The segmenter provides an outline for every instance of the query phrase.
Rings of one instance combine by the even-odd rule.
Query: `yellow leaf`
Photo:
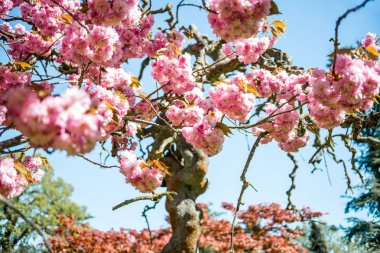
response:
[[[271,27],[270,28],[271,32],[273,36],[278,37],[279,33],[278,32],[275,28]]]
[[[280,20],[275,20],[271,22],[273,23],[272,24],[276,27],[282,28],[284,31],[287,27],[284,21]]]
[[[73,20],[71,16],[67,13],[63,13],[62,15],[61,13],[60,19],[65,23],[69,25],[72,24]]]
[[[52,168],[47,158],[45,157],[40,157],[41,161],[42,161],[42,165],[47,169],[51,169]]]
[[[113,118],[112,116],[113,121],[117,124],[119,123],[118,120],[118,110],[111,104],[106,100],[104,101],[105,103],[107,108],[111,110],[112,110],[113,114]]]
[[[232,134],[232,132],[230,128],[228,126],[221,122],[217,122],[215,126],[217,128],[223,131],[224,135],[229,136],[229,134]]]
[[[41,36],[44,41],[53,42],[55,41],[49,36],[45,36],[43,35]]]
[[[222,84],[229,84],[229,82],[228,81],[220,80],[222,81],[218,81],[211,83],[216,86]]]
[[[15,62],[15,65],[21,69],[22,70],[24,70],[32,68],[33,66],[28,63],[24,62]]]
[[[19,161],[16,161],[14,164],[14,168],[22,175],[24,176],[26,180],[30,183],[33,183],[34,181],[31,174],[29,170],[27,170],[25,166]]]
[[[248,93],[252,93],[257,97],[261,97],[261,96],[255,87],[254,87],[249,84],[247,86],[247,91]]]
[[[371,99],[377,104],[379,104],[379,101],[378,101],[376,96],[375,96]]]
[[[116,91],[115,94],[119,96],[122,101],[126,101],[127,99],[125,95],[120,91]]]
[[[336,54],[343,54],[352,55],[353,52],[352,49],[348,48],[340,48],[342,49],[338,49],[336,52]],[[334,52],[330,54],[329,53],[328,57],[333,58],[334,56]]]
[[[369,53],[377,57],[380,56],[379,52],[377,50],[374,46],[367,46],[366,49]]]
[[[139,88],[141,87],[141,83],[140,83],[138,78],[134,76],[132,76],[132,83],[130,85],[131,88]]]
[[[153,166],[154,166],[161,171],[169,175],[171,175],[170,170],[169,172],[169,167],[168,167],[162,162],[158,160],[154,160],[152,161],[151,161]]]

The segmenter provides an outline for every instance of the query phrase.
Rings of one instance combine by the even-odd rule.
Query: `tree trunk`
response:
[[[160,253],[194,253],[198,251],[197,248],[198,241],[201,231],[202,212],[196,205],[195,201],[198,196],[204,193],[207,187],[207,180],[205,177],[208,166],[208,156],[197,150],[184,140],[177,144],[182,158],[179,162],[176,156],[169,156],[162,159],[165,164],[171,169],[171,176],[166,176],[165,180],[167,185],[167,190],[178,193],[172,199],[166,198],[166,209],[169,214],[169,221],[172,227],[172,236],[169,242]]]

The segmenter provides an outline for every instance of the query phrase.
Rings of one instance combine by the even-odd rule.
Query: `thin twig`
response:
[[[160,193],[149,195],[151,196],[142,196],[127,200],[117,205],[112,208],[113,211],[131,203],[143,200],[150,200],[155,202],[159,201],[162,197],[166,196],[171,199],[172,199],[172,195],[176,195],[177,194],[176,192],[168,191],[166,192]]]
[[[333,77],[335,76],[335,72],[336,60],[337,53],[339,44],[338,39],[339,27],[341,23],[349,14],[357,11],[364,7],[369,2],[374,0],[365,0],[359,5],[353,8],[349,9],[341,16],[340,16],[336,22],[335,30],[334,47],[333,57],[332,72]]]
[[[153,245],[153,241],[152,232],[150,228],[150,225],[148,219],[147,212],[151,210],[156,208],[156,207],[159,202],[159,200],[155,202],[153,206],[146,205],[144,208],[143,212],[142,213],[142,217],[144,218],[147,225],[147,228],[149,233],[150,239],[150,244]]]
[[[102,168],[119,168],[119,166],[115,165],[109,165],[111,166],[104,165],[100,163],[94,161],[88,158],[83,155],[78,154],[77,156],[82,158],[87,161]]]
[[[240,180],[241,180],[243,184],[238,198],[237,205],[233,219],[231,226],[230,235],[230,253],[234,253],[234,231],[238,214],[240,210],[241,205],[243,205],[243,201],[242,200],[245,190],[250,186],[254,188],[256,190],[251,183],[246,180],[246,174],[248,170],[250,164],[257,148],[260,142],[260,140],[268,134],[267,132],[262,132],[257,138],[255,142],[252,147],[241,175]]]
[[[291,184],[290,188],[286,191],[287,198],[288,200],[287,209],[291,209],[294,210],[296,209],[294,204],[291,199],[293,190],[297,189],[296,188],[295,181],[296,173],[299,167],[297,159],[295,158],[294,154],[291,153],[287,153],[287,155],[292,161],[294,165],[294,166],[290,174],[289,173],[289,177],[291,180]]]

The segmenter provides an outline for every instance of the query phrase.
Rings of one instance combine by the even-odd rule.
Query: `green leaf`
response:
[[[277,5],[273,0],[271,3],[271,6],[269,15],[273,15],[282,14],[279,10],[278,6]]]
[[[215,127],[223,131],[224,135],[229,136],[229,134],[232,134],[232,132],[230,128],[225,124],[221,122],[217,122]]]

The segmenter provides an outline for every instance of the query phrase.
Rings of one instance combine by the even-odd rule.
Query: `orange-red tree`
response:
[[[234,249],[237,253],[251,252],[296,253],[306,252],[309,251],[296,240],[303,235],[303,230],[296,226],[303,221],[309,221],[314,218],[319,217],[323,214],[319,212],[313,212],[307,208],[305,208],[298,212],[281,208],[278,204],[261,204],[248,206],[247,210],[241,211],[238,217],[239,223],[234,229],[235,236]],[[171,228],[166,228],[150,231],[146,229],[139,231],[131,229],[122,229],[119,231],[109,231],[105,232],[90,228],[89,224],[78,224],[73,217],[61,217],[60,227],[54,229],[56,236],[49,238],[55,252],[77,252],[110,253],[135,252],[148,253],[159,252],[168,242],[171,236]],[[230,248],[230,240],[231,236],[230,232],[231,222],[221,219],[209,212],[208,206],[204,204],[198,205],[202,211],[203,218],[201,235],[197,244],[200,252],[229,252]],[[235,212],[235,208],[232,204],[224,203],[223,205],[224,209]]]

